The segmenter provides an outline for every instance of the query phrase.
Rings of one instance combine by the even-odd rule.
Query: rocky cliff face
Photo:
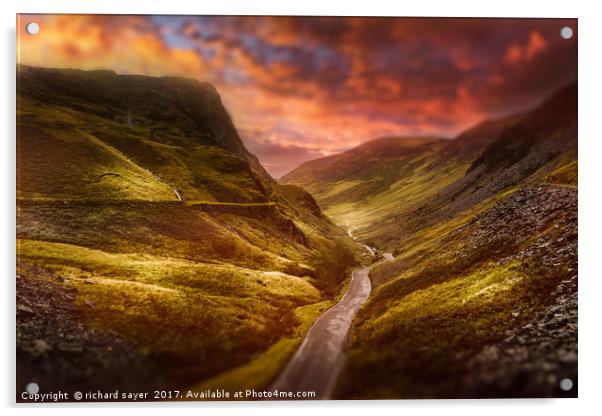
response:
[[[470,166],[467,173],[482,167],[481,173],[485,174],[493,171],[511,167],[521,162],[523,170],[535,171],[539,167],[563,152],[568,151],[576,152],[577,140],[577,83],[568,86],[557,92],[539,107],[523,116],[522,119],[502,130],[497,137]]]
[[[75,110],[83,110],[92,115],[97,115],[133,128],[149,128],[150,140],[169,144],[176,140],[175,135],[179,133],[182,144],[194,145],[199,144],[218,146],[240,156],[244,156],[248,154],[227,112],[222,103],[218,92],[211,84],[189,79],[170,77],[148,77],[136,75],[119,75],[112,71],[97,70],[89,71],[70,69],[54,69],[31,67],[19,65],[17,78],[19,95],[33,99],[39,104],[58,105]]]

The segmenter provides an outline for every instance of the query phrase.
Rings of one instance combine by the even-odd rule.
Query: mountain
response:
[[[135,75],[119,75],[110,71],[57,70],[20,66],[18,82],[20,113],[20,134],[30,137],[42,127],[53,129],[55,134],[63,127],[77,127],[79,134],[89,135],[82,145],[62,137],[68,148],[48,147],[50,159],[25,157],[22,162],[43,163],[53,175],[59,175],[53,153],[61,151],[57,158],[64,157],[64,150],[75,152],[70,163],[109,163],[103,160],[90,161],[90,153],[86,147],[99,147],[88,143],[97,139],[99,144],[114,148],[143,168],[152,171],[154,178],[140,177],[141,173],[126,164],[123,168],[127,177],[111,176],[113,192],[120,190],[121,194],[114,196],[126,199],[140,196],[127,194],[139,189],[143,194],[146,189],[164,189],[166,181],[186,200],[265,202],[276,185],[252,154],[246,150],[215,88],[210,84],[188,79],[170,77],[154,78]],[[23,172],[20,192],[38,192],[33,176],[36,172],[31,165],[23,166]],[[69,196],[85,193],[86,189],[74,181],[90,179],[77,177],[70,178]],[[175,199],[175,194],[170,191],[164,199]],[[56,109],[55,113],[48,113],[47,109]],[[36,143],[39,150],[45,143]],[[105,147],[103,154],[112,149]],[[26,143],[20,147],[27,151]]]
[[[316,199],[324,211],[337,223],[355,228],[354,234],[366,242],[388,250],[395,250],[396,245],[408,235],[442,217],[449,218],[511,186],[526,180],[540,177],[564,166],[576,170],[577,143],[576,138],[576,84],[566,87],[533,111],[496,120],[486,121],[450,140],[425,138],[386,138],[369,142],[343,153],[306,162],[282,178],[281,183],[298,185],[308,190]]]
[[[347,287],[349,271],[362,257],[357,247],[342,229],[350,229],[361,242],[395,254],[395,259],[371,268],[372,293],[357,315],[349,335],[345,363],[334,396],[341,398],[421,398],[577,396],[577,84],[568,85],[530,111],[482,123],[452,139],[429,137],[388,137],[369,142],[341,154],[308,162],[276,182],[244,146],[213,85],[181,78],[120,75],[113,72],[17,67],[17,392],[33,379],[46,390],[146,390],[186,387],[239,389],[268,387],[299,345],[314,320],[333,305]],[[576,385],[568,393],[558,386],[565,377]]]
[[[366,196],[378,193],[386,189],[404,174],[398,172],[401,167],[400,161],[407,160],[430,153],[435,152],[443,146],[444,140],[435,138],[398,138],[393,137],[374,140],[343,153],[327,157],[312,160],[304,163],[280,179],[281,183],[295,184],[302,187],[318,198],[323,207],[330,207],[340,201],[347,202],[357,200],[361,200]]]
[[[486,121],[452,139],[390,138],[375,140],[341,154],[307,162],[281,179],[283,183],[298,185],[310,191],[327,215],[337,223],[351,228],[362,242],[396,254],[395,260],[375,266],[370,274],[374,291],[357,316],[350,335],[348,358],[336,395],[341,398],[444,398],[576,396],[577,388],[566,393],[557,386],[562,377],[577,381],[577,92],[576,82],[553,94],[532,110],[501,119]]]
[[[108,71],[89,71],[18,66],[17,82],[17,320],[18,390],[33,379],[46,387],[77,388],[184,387],[263,357],[258,368],[268,381],[292,352],[317,314],[331,303],[345,283],[348,269],[356,262],[356,248],[350,238],[323,215],[313,197],[298,186],[277,184],[244,146],[215,88],[210,84],[182,78],[121,75]],[[260,377],[250,375],[236,382],[241,386],[261,383]]]

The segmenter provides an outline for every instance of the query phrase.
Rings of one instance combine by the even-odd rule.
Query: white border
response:
[[[139,14],[251,14],[362,15],[502,17],[579,17],[579,160],[580,180],[579,215],[580,219],[579,252],[580,283],[579,338],[579,399],[555,400],[524,400],[356,402],[268,403],[211,403],[183,404],[175,411],[198,414],[220,412],[233,415],[274,414],[306,415],[310,413],[327,414],[344,411],[347,415],[365,414],[374,407],[379,413],[396,414],[418,411],[422,414],[469,415],[508,415],[508,413],[543,412],[547,415],[592,414],[599,408],[601,338],[599,328],[601,285],[602,277],[599,271],[602,260],[597,258],[599,237],[602,233],[599,205],[602,179],[599,168],[602,164],[600,116],[602,109],[600,41],[602,37],[601,16],[593,1],[561,1],[531,2],[523,0],[511,0],[492,2],[463,0],[447,1],[422,0],[409,2],[378,0],[358,1],[290,0],[234,0],[208,1],[173,0],[165,1],[105,0],[101,2],[58,0],[20,0],[16,5],[4,0],[1,4],[3,58],[1,67],[2,99],[1,121],[5,133],[2,138],[1,165],[3,170],[1,185],[3,230],[0,250],[4,272],[2,338],[0,345],[4,371],[0,380],[1,403],[12,413],[19,410],[14,405],[14,308],[15,152],[15,13],[116,13]],[[159,403],[150,405],[130,405],[125,407],[151,414],[164,414],[170,404]],[[81,407],[64,405],[44,408],[48,414],[82,413]],[[119,406],[113,405],[87,407],[85,413],[102,414]],[[20,409],[28,413],[36,409],[29,407]]]

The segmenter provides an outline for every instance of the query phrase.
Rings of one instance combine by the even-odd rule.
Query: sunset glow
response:
[[[374,138],[393,135],[434,135],[450,137],[486,118],[499,116],[531,107],[553,91],[576,78],[577,35],[567,41],[560,36],[561,27],[570,26],[577,33],[576,20],[558,19],[497,19],[493,25],[491,19],[271,17],[101,16],[67,15],[45,16],[22,15],[17,27],[21,32],[29,21],[39,22],[41,32],[35,36],[19,33],[19,63],[37,66],[111,69],[119,73],[184,76],[210,82],[216,86],[246,145],[276,178],[310,159],[342,151]]]

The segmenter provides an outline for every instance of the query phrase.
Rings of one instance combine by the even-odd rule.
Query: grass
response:
[[[530,303],[527,290],[521,283],[527,277],[516,262],[500,266],[492,264],[484,268],[442,283],[418,290],[388,303],[386,312],[361,321],[354,330],[353,346],[349,354],[349,364],[339,390],[347,397],[362,398],[446,397],[441,394],[453,391],[453,379],[462,375],[463,358],[502,336],[505,330],[517,323],[512,318],[512,313],[520,304],[523,308]]]
[[[262,271],[238,267],[231,264],[202,263],[177,258],[161,257],[144,254],[109,253],[73,245],[29,240],[18,240],[19,258],[45,265],[50,268],[65,266],[75,268],[76,273],[89,270],[91,276],[97,274],[101,276],[134,281],[140,283],[155,284],[159,282],[164,286],[174,288],[188,288],[201,289],[207,293],[218,296],[227,296],[233,293],[251,296],[266,300],[272,297],[283,297],[290,296],[293,300],[295,294],[305,293],[308,299],[315,299],[320,294],[302,278],[275,271]],[[229,278],[224,280],[225,275]]]
[[[364,183],[366,181],[358,180],[343,180],[334,183],[324,192],[320,193],[321,197],[325,199],[337,197],[338,195],[355,187]]]
[[[257,369],[268,364],[272,373],[283,361],[270,361],[274,357],[286,358],[320,306],[334,298],[349,277],[349,270],[355,263],[356,248],[344,233],[323,216],[312,196],[300,188],[276,184],[245,149],[217,92],[211,85],[183,79],[119,75],[106,71],[54,70],[18,66],[18,118],[17,215],[18,263],[25,280],[30,272],[42,268],[61,277],[77,290],[77,303],[86,324],[119,333],[157,364],[156,377],[180,386],[191,385],[245,364]],[[265,352],[264,364],[248,364]]]
[[[545,182],[563,185],[578,186],[578,162],[575,160],[561,166],[550,173],[544,178]]]
[[[266,388],[277,376],[279,372],[290,359],[301,343],[305,335],[315,320],[319,316],[332,306],[333,301],[324,301],[313,304],[299,307],[294,310],[295,319],[299,322],[291,335],[281,339],[270,347],[267,351],[263,352],[246,364],[212,378],[200,384],[193,386],[191,390],[203,391],[207,389],[223,389],[229,391]]]
[[[372,337],[377,338],[381,337],[388,331],[402,321],[410,319],[422,319],[430,315],[445,314],[462,305],[477,300],[481,303],[490,303],[504,292],[511,290],[515,284],[524,278],[519,267],[520,263],[515,262],[501,266],[491,264],[473,271],[465,276],[429,286],[428,288],[411,291],[400,299],[391,300],[388,304],[385,312],[369,322],[364,329]]]
[[[378,245],[382,249],[393,250],[399,241],[395,236],[400,227],[398,218],[418,207],[420,203],[434,196],[463,176],[467,166],[466,164],[451,164],[434,167],[428,157],[418,156],[412,158],[383,162],[385,166],[371,167],[360,174],[366,184],[370,182],[365,178],[372,178],[371,181],[384,182],[387,186],[374,187],[350,196],[345,190],[356,189],[360,186],[353,178],[346,187],[345,182],[338,182],[324,194],[318,196],[318,200],[327,207],[325,213],[339,225],[353,228],[356,236],[373,245]],[[343,190],[335,197],[337,189]]]
[[[414,233],[408,238],[400,242],[394,253],[399,257],[398,261],[402,261],[434,245],[438,240],[442,239],[454,230],[466,224],[478,214],[491,208],[509,196],[517,190],[517,187],[512,187],[461,212],[448,221],[443,221],[434,225],[420,230]]]
[[[189,200],[185,203],[190,206],[201,205],[206,205],[225,206],[246,207],[244,206],[253,207],[259,207],[274,206],[277,204],[274,202],[264,202],[250,203],[228,202],[211,201],[193,200]]]
[[[116,254],[65,244],[25,240],[19,240],[17,246],[20,261],[42,266],[65,279],[65,284],[77,288],[77,302],[94,326],[116,331],[134,343],[142,353],[158,357],[170,358],[173,363],[186,363],[190,369],[180,369],[179,380],[194,381],[248,359],[293,331],[297,317],[307,318],[307,314],[300,312],[294,315],[290,311],[300,306],[320,302],[321,294],[306,279],[279,272],[266,272],[238,267],[228,264],[206,264],[178,259],[136,254]]]
[[[18,261],[38,265],[66,279],[66,284],[76,288],[78,305],[85,311],[84,317],[91,325],[117,332],[135,344],[140,352],[158,363],[169,363],[158,369],[157,374],[183,386],[247,364],[269,349],[264,363],[272,363],[264,370],[275,372],[284,361],[277,361],[278,351],[283,360],[293,351],[301,334],[296,332],[299,323],[312,321],[311,309],[301,305],[319,305],[345,283],[350,265],[354,263],[354,256],[338,237],[329,240],[304,224],[312,248],[307,248],[280,239],[265,221],[224,214],[217,219],[179,202],[123,202],[103,203],[21,201],[19,206],[18,241]],[[350,254],[339,259],[337,250]]]
[[[88,199],[175,200],[175,195],[170,187],[147,171],[129,161],[124,155],[84,133],[72,130],[53,130],[45,128],[37,129],[29,125],[19,129],[17,178],[19,198],[52,200],[57,199]]]
[[[540,310],[551,301],[550,294],[562,279],[570,278],[576,267],[576,263],[564,262],[551,268],[545,265],[546,254],[539,254],[537,242],[571,238],[573,224],[560,222],[557,212],[545,221],[533,214],[525,220],[519,215],[508,215],[501,220],[497,210],[499,204],[507,203],[519,212],[525,207],[513,204],[528,203],[518,197],[510,203],[507,199],[514,198],[517,189],[511,188],[447,221],[422,230],[414,235],[393,262],[377,266],[371,274],[374,287],[372,295],[359,312],[351,332],[349,358],[338,388],[338,396],[349,398],[408,398],[457,397],[467,360],[486,346],[498,342],[505,337],[505,331],[526,324]],[[513,234],[493,231],[500,229],[498,221],[504,221],[504,229],[515,230]]]
[[[122,102],[116,99],[132,86],[128,84],[114,91],[114,97],[105,96],[107,92],[92,94],[101,83],[108,92],[125,80],[109,73],[66,71],[22,70],[19,75],[20,89],[18,99],[19,164],[18,168],[19,198],[69,199],[78,198],[99,200],[112,199],[175,200],[175,190],[187,199],[232,202],[265,202],[268,193],[258,174],[251,169],[247,156],[227,113],[219,102],[204,110],[207,118],[197,126],[188,112],[194,109],[168,105],[174,98],[169,83],[154,85],[158,79],[141,77],[129,81],[148,85],[140,91],[131,91],[132,96],[124,96]],[[127,126],[126,114],[134,109],[134,126]],[[201,84],[193,84],[190,91],[197,94],[197,99],[204,99],[197,89]],[[80,82],[87,85],[81,91],[73,87]],[[50,84],[44,77],[54,78]],[[211,127],[211,134],[202,129]],[[142,101],[132,102],[137,97]]]
[[[21,238],[63,243],[98,249],[109,252],[128,253],[142,253],[166,257],[177,257],[206,262],[227,260],[231,263],[249,267],[279,270],[283,264],[290,262],[274,253],[255,246],[234,229],[228,229],[207,214],[186,206],[176,201],[172,202],[107,201],[103,203],[84,201],[53,202],[39,201],[19,201],[17,235]],[[265,247],[276,247],[276,243],[263,234],[264,240],[269,244]],[[298,260],[304,258],[297,251]]]

